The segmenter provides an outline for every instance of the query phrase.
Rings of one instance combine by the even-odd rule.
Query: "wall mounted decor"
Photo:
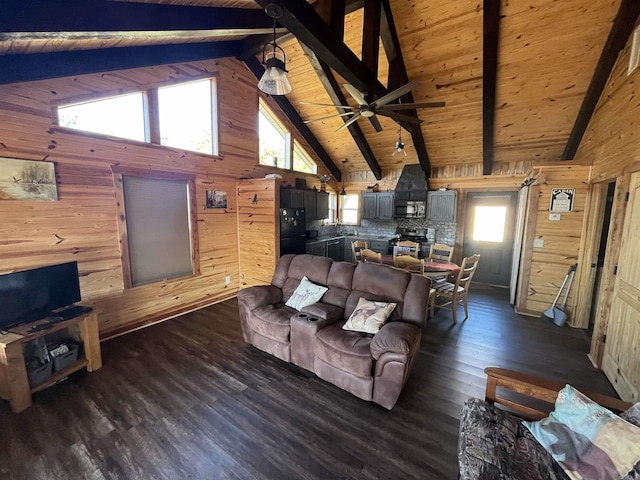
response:
[[[206,209],[214,209],[216,208],[221,209],[227,209],[227,193],[223,191],[212,191],[206,190]]]
[[[57,201],[57,189],[54,164],[50,162],[35,161],[6,158],[0,158],[0,200],[11,199]]]

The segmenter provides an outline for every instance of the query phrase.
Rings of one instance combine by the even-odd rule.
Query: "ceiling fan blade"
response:
[[[318,118],[307,120],[304,121],[305,124],[317,121],[321,121],[324,120],[341,116],[351,115],[355,115],[355,113],[353,112],[346,112],[344,113],[334,114],[332,115]]]
[[[414,88],[418,85],[418,82],[409,82],[409,83],[387,94],[373,102],[372,103],[376,108],[385,105],[402,96],[410,92]]]
[[[332,107],[353,110],[359,108],[346,105],[327,104],[301,101],[300,104],[310,105],[319,106]]]
[[[354,99],[360,105],[367,105],[368,107],[368,103],[367,103],[362,95],[356,88],[349,84],[343,84],[343,85],[348,92]]]
[[[382,127],[379,121],[375,115],[374,115],[370,117],[369,116],[369,120],[372,125],[376,131],[377,132],[378,132],[382,131]]]
[[[445,102],[427,102],[423,103],[417,103],[395,104],[388,104],[381,107],[377,107],[376,111],[393,110],[410,110],[420,108],[430,108],[443,107],[446,105]]]
[[[358,111],[352,118],[347,121],[341,126],[335,131],[338,132],[346,128],[358,120],[361,116],[361,115]]]
[[[404,122],[416,125],[423,123],[421,119],[407,115],[402,114],[389,111],[379,111],[378,114],[390,117],[398,122]]]

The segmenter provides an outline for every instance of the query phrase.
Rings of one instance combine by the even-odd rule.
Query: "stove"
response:
[[[430,228],[417,229],[411,228],[397,227],[396,232],[396,237],[389,242],[389,254],[393,254],[393,247],[397,245],[398,242],[407,240],[415,242],[420,245],[420,249],[419,258],[427,258],[429,255],[430,248],[434,241],[434,230]]]

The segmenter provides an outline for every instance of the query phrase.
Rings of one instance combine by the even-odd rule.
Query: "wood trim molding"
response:
[[[124,167],[118,164],[111,166],[111,171],[115,174],[136,176],[161,179],[174,180],[195,181],[197,175],[184,173],[161,171],[143,168],[131,167]]]
[[[577,328],[587,328],[591,311],[593,292],[596,276],[599,246],[600,237],[602,233],[608,184],[592,184],[589,189],[585,209],[585,216],[582,228],[576,283],[576,295],[574,295],[570,311],[574,312],[569,321],[570,326]]]
[[[118,228],[120,252],[124,289],[132,288],[132,280],[130,264],[130,257],[128,245],[128,239],[126,218],[124,192],[123,179],[123,173],[114,172],[114,187],[116,203],[117,222]]]
[[[520,264],[522,267],[519,274],[518,281],[515,305],[515,309],[517,313],[527,312],[528,292],[531,274],[531,260],[533,253],[533,243],[535,236],[537,221],[537,214],[540,195],[540,186],[536,184],[530,186],[527,201],[526,217],[522,242],[521,260]]]

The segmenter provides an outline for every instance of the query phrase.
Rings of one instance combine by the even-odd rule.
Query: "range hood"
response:
[[[419,164],[413,165],[406,165],[403,169],[394,191],[396,204],[399,202],[406,203],[408,201],[425,201],[426,199],[428,186],[427,187],[426,175]]]

